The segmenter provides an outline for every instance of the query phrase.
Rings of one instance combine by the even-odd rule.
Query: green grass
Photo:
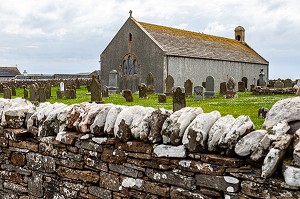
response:
[[[207,99],[203,101],[196,101],[192,98],[186,98],[186,103],[188,107],[201,107],[205,112],[209,112],[217,110],[224,116],[230,114],[236,117],[243,115],[248,115],[254,123],[256,127],[256,129],[260,129],[265,119],[258,118],[258,112],[259,108],[265,107],[270,109],[274,103],[280,100],[285,98],[294,97],[294,94],[285,94],[263,95],[254,95],[250,92],[246,92],[244,93],[238,93],[238,98],[232,99],[225,99],[221,96],[217,94],[217,98]],[[134,102],[126,102],[124,98],[120,94],[110,95],[110,98],[103,98],[103,102],[107,103],[120,104],[129,106],[138,105],[149,107],[160,108],[164,108],[172,110],[172,98],[167,96],[167,103],[158,103],[157,95],[155,94],[148,95],[148,99],[139,99],[138,94],[133,94]],[[81,89],[77,89],[77,99],[65,99],[67,98],[59,99],[56,98],[56,90],[58,90],[58,87],[52,87],[52,97],[48,101],[51,103],[59,102],[67,104],[72,104],[90,101],[90,95],[86,95],[87,91],[83,86]],[[13,97],[23,97],[23,89],[17,89],[17,96]],[[0,97],[3,97],[3,94],[0,94]]]

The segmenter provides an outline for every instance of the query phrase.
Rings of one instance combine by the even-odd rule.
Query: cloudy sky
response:
[[[300,0],[253,0],[249,1],[233,0],[184,0],[69,0],[0,0],[0,66],[17,66],[22,73],[25,69],[28,73],[74,73],[87,72],[99,69],[99,55],[117,32],[129,16],[128,11],[133,9],[133,17],[139,21],[174,27],[223,37],[234,38],[234,28],[241,24],[246,30],[246,42],[270,62],[270,79],[289,78],[295,79],[300,77]]]

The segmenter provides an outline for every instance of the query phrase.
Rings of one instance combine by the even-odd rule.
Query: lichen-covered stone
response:
[[[242,115],[235,119],[235,120],[232,124],[223,135],[219,142],[219,146],[222,148],[229,149],[233,149],[236,144],[238,141],[240,139],[248,133],[252,131],[255,127],[249,116],[244,116]]]
[[[293,155],[293,160],[292,164],[295,166],[300,167],[300,129],[296,131],[294,135],[294,139],[293,144],[294,148]]]
[[[214,151],[218,150],[218,145],[220,140],[223,136],[226,131],[227,133],[228,128],[230,128],[235,119],[232,115],[227,115],[218,119],[213,125],[209,131],[208,136],[208,140],[207,142],[209,151]]]
[[[190,124],[186,129],[182,139],[182,142],[187,149],[192,152],[197,152],[206,151],[207,147],[207,143],[208,135],[210,129],[213,125],[221,116],[221,115],[218,111],[214,111],[212,112],[199,114]]]
[[[85,170],[78,170],[72,169],[65,167],[59,166],[56,170],[57,174],[60,176],[76,180],[81,180],[85,182],[88,182],[95,183],[99,182],[100,176],[99,178],[99,173],[97,172]]]
[[[300,120],[300,97],[292,97],[294,98],[289,98],[278,101],[274,104],[268,113],[267,112],[266,118],[262,126],[266,129],[272,128],[275,125],[284,120],[288,122]]]
[[[90,126],[91,132],[92,133],[98,136],[101,136],[105,134],[104,132],[104,128],[106,120],[107,115],[110,110],[113,106],[112,104],[105,104],[103,107],[97,114],[92,125]]]
[[[183,189],[178,187],[174,187],[172,186],[170,191],[170,195],[171,199],[210,199],[211,197],[204,195],[196,191],[192,192],[188,190]]]
[[[289,161],[284,161],[282,167],[282,173],[285,181],[288,185],[293,186],[300,187],[300,168],[298,167],[291,166],[289,163]]]
[[[186,150],[184,146],[182,145],[179,146],[163,145],[164,144],[160,145],[154,146],[154,151],[153,149],[154,156],[159,157],[174,157],[181,158],[186,157]]]
[[[150,131],[148,136],[148,140],[152,143],[160,143],[162,140],[161,130],[165,120],[172,114],[172,111],[167,110],[163,108],[160,108],[152,112],[151,116],[149,118],[149,125]]]
[[[267,133],[267,131],[265,130],[257,130],[248,134],[238,141],[235,147],[235,153],[240,156],[247,156],[251,154],[258,145],[260,141]]]
[[[50,173],[54,172],[56,167],[55,162],[53,158],[54,157],[45,156],[35,153],[28,153],[26,154],[27,166],[28,168],[37,171],[41,171],[45,172]]]
[[[238,192],[240,189],[240,180],[234,177],[230,176],[216,176],[201,174],[197,174],[196,177],[196,181],[197,185],[198,185],[214,189],[226,192]]]
[[[113,105],[107,114],[105,123],[104,128],[104,132],[109,135],[114,135],[114,128],[115,122],[118,116],[123,109],[128,108],[125,106],[115,105],[114,107]]]

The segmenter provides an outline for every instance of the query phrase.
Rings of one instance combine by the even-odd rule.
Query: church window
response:
[[[138,64],[136,60],[133,61],[134,70],[134,74],[137,74],[138,72]]]
[[[128,74],[132,74],[133,65],[131,56],[128,56]]]
[[[132,39],[132,33],[129,33],[129,40],[131,43]]]

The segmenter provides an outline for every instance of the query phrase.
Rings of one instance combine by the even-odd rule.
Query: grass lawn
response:
[[[217,98],[207,99],[203,101],[195,101],[194,98],[186,98],[186,102],[188,107],[200,107],[206,112],[210,112],[216,110],[220,112],[222,116],[229,114],[233,115],[235,117],[242,115],[248,115],[254,123],[256,127],[256,129],[260,129],[265,119],[258,118],[258,112],[259,108],[265,107],[270,109],[275,102],[282,99],[291,97],[295,97],[295,94],[284,94],[262,95],[254,95],[250,92],[246,92],[244,93],[238,93],[238,98],[234,99],[225,99],[221,96],[217,94]],[[121,104],[129,106],[137,105],[146,106],[157,108],[164,108],[172,110],[172,97],[167,97],[167,103],[164,104],[158,103],[157,95],[155,94],[148,95],[148,99],[139,99],[138,94],[133,94],[134,102],[126,102],[124,98],[120,94],[110,95],[110,98],[102,98],[105,103]],[[77,89],[77,99],[56,99],[56,90],[58,90],[58,87],[52,87],[52,96],[50,100],[47,100],[51,103],[60,102],[67,104],[72,104],[90,101],[90,95],[86,95],[87,91],[84,87]],[[23,89],[17,89],[17,96],[13,97],[23,97]],[[0,97],[3,97],[3,94],[0,94]]]

